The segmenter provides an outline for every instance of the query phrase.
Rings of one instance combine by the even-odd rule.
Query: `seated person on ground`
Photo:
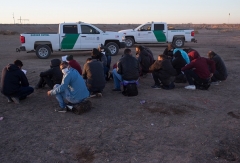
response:
[[[98,60],[99,55],[99,51],[96,49],[95,51],[93,48],[92,55],[92,60],[86,61],[88,62],[84,64],[83,72],[82,77],[83,75],[83,79],[86,79],[86,83],[87,87],[91,94],[92,95],[102,96],[102,92],[105,86],[106,82],[104,75],[103,63],[102,62]]]
[[[29,95],[34,92],[34,89],[33,88],[29,86],[28,80],[26,76],[22,70],[20,69],[23,67],[23,63],[19,60],[14,61],[14,64],[9,64],[2,70],[1,83],[1,93],[7,97],[8,101],[9,102],[13,102],[17,104],[19,104],[19,100],[23,100],[24,99]]]
[[[190,62],[190,60],[188,55],[184,50],[179,48],[175,48],[173,52],[173,58],[174,56],[176,52],[176,51],[180,51],[182,56],[188,65]]]
[[[73,59],[73,55],[69,55],[66,57],[67,63],[68,61],[69,66],[75,69],[79,72],[80,75],[82,75],[82,70],[80,65],[77,61]]]
[[[127,81],[131,81],[136,82],[139,78],[139,64],[138,60],[134,57],[132,56],[131,51],[130,49],[126,49],[124,50],[124,54],[122,57],[118,62],[117,64],[117,68],[113,69],[114,88],[113,91],[121,91],[121,82],[123,82],[123,80]]]
[[[174,82],[175,76],[177,73],[175,69],[173,67],[171,62],[167,57],[167,56],[162,54],[160,55],[159,55],[157,60],[150,66],[149,71],[153,73],[152,74],[155,84],[152,86],[151,87],[155,89],[163,88],[164,89],[172,89],[175,87]]]
[[[104,61],[105,59],[106,56],[106,64],[104,64],[104,72],[106,81],[110,80],[109,79],[109,72],[111,64],[111,53],[109,49],[105,46],[101,44],[101,46],[100,44],[98,48],[99,52],[103,55],[101,55],[101,59],[99,60]]]
[[[181,71],[181,68],[185,66],[187,64],[185,60],[183,58],[180,51],[176,51],[174,57],[172,61],[172,64],[177,73],[175,80],[175,83],[185,83],[186,81],[186,79],[184,75]]]
[[[195,58],[188,64],[181,69],[184,73],[189,84],[189,85],[184,88],[189,89],[195,90],[196,89],[196,85],[193,83],[208,83],[213,75],[213,73],[215,70],[215,65],[214,61],[211,60],[203,57],[200,57],[198,53],[194,52],[193,58]],[[210,71],[209,69],[210,66]]]
[[[211,82],[216,82],[218,83],[220,81],[226,80],[228,75],[226,67],[223,61],[219,55],[212,51],[209,51],[208,54],[208,58],[214,61],[215,63],[216,70],[215,70],[213,75],[211,79]]]
[[[65,101],[67,101],[71,103],[72,104],[76,104],[81,102],[85,99],[89,97],[89,91],[88,91],[85,83],[82,77],[76,69],[69,67],[67,62],[63,62],[60,64],[60,68],[63,74],[63,76],[61,84],[56,84],[53,89],[47,92],[48,96],[53,95],[55,95],[60,107],[60,108],[55,109],[55,111],[60,112],[65,112],[67,111],[67,107]]]
[[[166,47],[163,53],[165,55],[169,58],[171,58],[169,59],[173,58],[173,50],[175,49],[171,43],[169,43],[167,47],[167,49]]]
[[[141,46],[136,46],[136,57],[140,64],[140,76],[143,76],[147,74],[150,66],[151,66],[152,62],[151,64],[151,59],[147,51]]]
[[[38,83],[35,87],[35,89],[43,88],[46,84],[52,89],[55,84],[59,84],[61,83],[63,74],[62,73],[59,66],[60,66],[61,61],[58,59],[53,59],[51,60],[50,69],[49,69],[45,71],[40,73],[40,78]]]

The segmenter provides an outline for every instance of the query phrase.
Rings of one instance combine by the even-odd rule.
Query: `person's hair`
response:
[[[144,49],[143,46],[139,45],[135,47],[137,48],[141,51]]]
[[[73,55],[67,55],[66,60],[68,61],[73,60]]]
[[[91,61],[93,59],[91,58],[87,58],[86,62]]]
[[[124,54],[130,54],[131,53],[131,49],[128,48],[124,50]]]
[[[92,54],[91,55],[92,59],[98,59],[99,57],[99,53],[98,49],[94,48],[93,47]]]
[[[68,66],[68,62],[64,61],[62,62],[61,62],[60,66],[64,66],[62,65],[67,66]]]
[[[209,51],[208,54],[209,57],[213,57],[217,54],[215,52],[211,51]]]
[[[23,64],[21,60],[15,60],[14,63],[14,65],[21,67],[23,66]]]
[[[160,54],[159,57],[165,59],[167,59],[167,56],[163,54]]]

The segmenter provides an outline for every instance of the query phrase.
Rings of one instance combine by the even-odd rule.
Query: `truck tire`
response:
[[[36,49],[36,54],[38,58],[43,59],[47,59],[51,54],[51,50],[49,46],[47,45],[38,45]]]
[[[182,38],[175,38],[173,42],[174,47],[176,48],[180,48],[184,46],[184,39]]]
[[[112,56],[116,55],[116,53],[117,55],[119,51],[119,47],[116,43],[112,42],[110,42],[106,44],[106,46],[110,51]]]
[[[125,42],[127,48],[129,48],[133,46],[134,45],[134,41],[133,38],[129,37],[126,37]]]

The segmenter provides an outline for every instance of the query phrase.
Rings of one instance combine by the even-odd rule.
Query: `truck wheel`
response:
[[[47,59],[51,54],[51,50],[48,45],[41,45],[37,46],[36,50],[36,54],[38,58],[43,59]]]
[[[112,56],[118,54],[119,48],[119,47],[116,43],[112,42],[110,42],[106,44],[106,46],[110,51]]]
[[[125,42],[127,48],[129,48],[133,46],[134,45],[134,41],[133,38],[129,37],[126,37]]]
[[[184,46],[184,39],[182,38],[175,38],[173,44],[175,47],[176,48],[180,48]]]

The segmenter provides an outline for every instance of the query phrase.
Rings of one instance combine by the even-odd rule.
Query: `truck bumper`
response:
[[[16,48],[16,52],[25,51],[26,51],[26,50],[25,46],[21,46],[18,48]]]
[[[126,46],[125,42],[120,42],[120,47],[118,48],[125,48]]]
[[[193,39],[192,37],[191,42],[197,43],[197,41],[194,37]]]

